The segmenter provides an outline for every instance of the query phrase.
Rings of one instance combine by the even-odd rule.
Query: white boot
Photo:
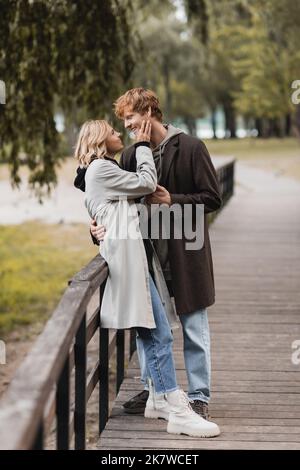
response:
[[[174,434],[184,434],[195,437],[214,437],[220,435],[220,430],[217,424],[206,420],[193,411],[190,405],[188,397],[183,390],[177,390],[167,394],[166,397],[170,410],[167,432]]]
[[[149,396],[146,405],[144,415],[147,418],[153,418],[157,419],[160,418],[168,420],[169,418],[170,407],[164,395],[156,395],[151,381],[149,381]]]

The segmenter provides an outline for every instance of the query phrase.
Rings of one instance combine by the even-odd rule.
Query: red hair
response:
[[[146,89],[139,87],[141,88],[135,88],[128,90],[125,94],[121,96],[115,101],[114,106],[115,113],[118,118],[124,119],[125,110],[129,108],[134,112],[137,112],[141,114],[145,114],[148,110],[150,106],[151,110],[151,116],[156,118],[160,123],[162,120],[162,112],[160,108],[159,100],[156,94],[151,90]]]

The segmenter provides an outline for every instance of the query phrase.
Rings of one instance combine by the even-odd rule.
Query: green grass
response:
[[[239,161],[244,161],[248,165],[256,167],[273,173],[300,181],[300,140],[293,138],[273,139],[245,139],[209,140],[205,141],[211,155],[216,156],[231,156],[235,158]]]
[[[254,139],[247,138],[243,139],[205,140],[211,154],[219,154],[233,156],[239,159],[254,159],[277,158],[282,159],[287,155],[291,157],[299,157],[300,153],[300,140],[293,138],[289,138],[277,139],[273,138],[267,139]]]
[[[88,227],[82,224],[66,225],[49,225],[33,222],[15,226],[0,226],[0,257],[1,261],[0,268],[0,330],[1,334],[7,333],[18,325],[29,324],[38,320],[43,322],[54,309],[67,286],[68,280],[88,262],[98,252],[97,248],[91,243],[88,231]]]

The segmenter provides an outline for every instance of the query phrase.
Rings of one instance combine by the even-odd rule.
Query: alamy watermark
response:
[[[6,364],[6,345],[4,341],[2,340],[0,340],[0,365],[2,365]]]
[[[97,224],[101,224],[108,228],[106,235],[107,239],[117,240],[130,239],[139,239],[139,238],[155,240],[184,240],[185,244],[185,249],[194,251],[202,249],[204,242],[204,204],[186,204],[182,205],[177,203],[170,206],[163,204],[154,204],[148,205],[140,203],[138,204],[132,204],[125,196],[118,200],[118,205],[112,204],[108,207],[106,205],[98,208],[96,216]]]
[[[297,339],[293,341],[291,346],[295,351],[292,353],[291,357],[291,361],[293,365],[299,365],[300,363],[300,339]]]
[[[2,80],[0,80],[0,104],[5,104],[6,102],[6,91],[5,82]]]
[[[291,88],[295,89],[291,96],[291,100],[294,105],[299,105],[300,103],[300,80],[294,80],[291,85]]]

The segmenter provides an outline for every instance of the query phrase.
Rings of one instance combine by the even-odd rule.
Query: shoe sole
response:
[[[179,427],[179,426],[175,424],[169,423],[167,428],[167,432],[172,434],[176,434],[181,435],[179,434],[187,435],[193,437],[207,438],[216,437],[220,435],[220,431],[219,428],[218,428],[214,430],[208,430],[198,431],[194,430],[188,431],[183,432]]]
[[[167,421],[169,420],[169,413],[161,411],[155,410],[150,410],[146,408],[145,411],[144,416],[145,418],[156,419],[163,419]]]
[[[123,407],[123,410],[125,414],[139,415],[143,415],[145,411],[145,408],[141,409],[131,409]]]

